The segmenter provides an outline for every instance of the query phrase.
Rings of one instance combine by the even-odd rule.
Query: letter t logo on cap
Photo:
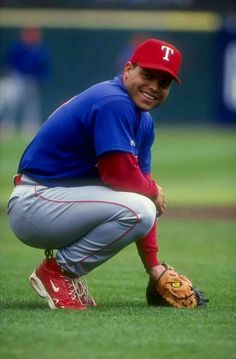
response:
[[[167,46],[162,45],[164,46],[160,47],[162,48],[160,49],[165,51],[165,57],[164,55],[163,60],[168,61],[169,61],[169,55],[172,54],[172,55],[174,54],[174,50],[171,48]]]

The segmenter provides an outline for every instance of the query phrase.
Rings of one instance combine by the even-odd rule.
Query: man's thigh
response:
[[[64,247],[76,241],[94,228],[105,222],[117,220],[128,216],[131,221],[139,221],[147,207],[150,206],[150,200],[140,195],[127,192],[118,192],[102,186],[69,187],[71,188],[60,187],[50,188],[39,186],[35,186],[34,191],[25,186],[24,190],[18,202],[13,208],[11,215],[18,217],[16,223],[20,234],[20,238],[26,243],[33,246],[43,248],[49,247],[60,248]]]

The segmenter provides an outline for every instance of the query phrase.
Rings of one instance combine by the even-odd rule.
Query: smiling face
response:
[[[146,69],[128,62],[126,64],[124,69],[123,80],[129,94],[137,107],[143,111],[148,111],[152,109],[161,105],[165,101],[168,96],[171,87],[172,77],[167,73],[158,70]]]

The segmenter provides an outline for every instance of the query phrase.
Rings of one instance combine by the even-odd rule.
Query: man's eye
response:
[[[149,80],[153,77],[151,75],[144,73],[143,75],[145,79]]]

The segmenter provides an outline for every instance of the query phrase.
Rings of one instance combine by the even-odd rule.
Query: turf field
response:
[[[111,359],[115,358],[134,359],[168,358],[205,359],[236,358],[235,330],[236,284],[235,256],[236,248],[235,238],[236,221],[224,219],[220,220],[210,219],[195,220],[173,219],[163,216],[159,226],[160,259],[164,260],[189,276],[195,284],[203,289],[210,301],[208,308],[193,310],[181,310],[169,308],[149,308],[145,301],[145,289],[147,278],[137,255],[135,245],[131,245],[111,260],[88,275],[87,280],[92,293],[96,299],[98,307],[83,311],[51,311],[44,301],[35,294],[27,283],[27,278],[43,258],[43,252],[29,248],[19,242],[9,230],[5,213],[6,202],[11,190],[11,176],[15,173],[16,165],[27,140],[18,137],[13,139],[1,139],[1,174],[0,258],[1,330],[0,358],[39,359],[66,358]],[[191,130],[161,129],[157,134],[157,141],[153,149],[154,175],[166,191],[169,206],[235,206],[236,198],[236,132],[228,130],[197,129]]]

